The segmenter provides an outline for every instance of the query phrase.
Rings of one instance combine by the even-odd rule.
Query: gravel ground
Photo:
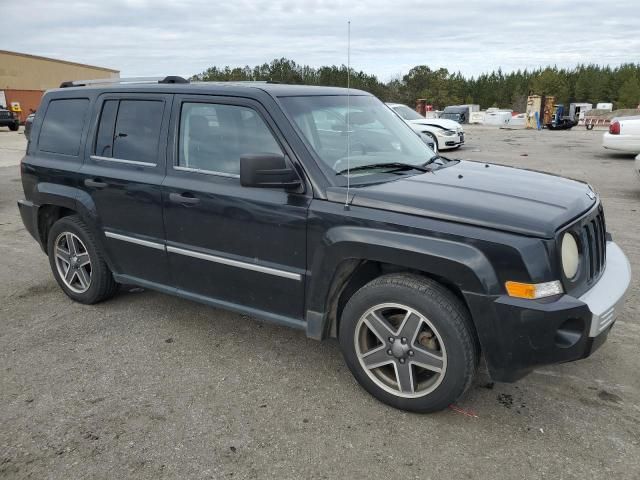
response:
[[[640,475],[640,326],[637,322],[640,287],[636,273],[624,310],[605,345],[593,357],[579,362],[542,368],[515,384],[493,384],[483,373],[455,409],[427,416],[391,410],[361,390],[344,365],[336,341],[317,342],[306,339],[303,333],[150,291],[125,291],[110,301],[93,307],[73,303],[56,287],[46,258],[22,226],[15,203],[22,195],[17,164],[25,147],[24,135],[0,130],[0,478],[151,478],[475,478],[499,479],[530,478],[576,479],[589,478],[639,479]],[[640,271],[639,223],[640,181],[632,170],[632,157],[603,151],[600,132],[581,129],[560,132],[514,131],[469,126],[466,147],[450,155],[541,170],[590,182],[604,199],[609,230],[628,255],[635,273]]]

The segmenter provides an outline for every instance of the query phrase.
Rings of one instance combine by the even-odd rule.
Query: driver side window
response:
[[[238,176],[240,169],[240,156],[244,154],[257,153],[281,153],[283,152],[265,123],[255,110],[243,106],[207,103],[183,103],[181,109],[178,160],[178,167],[234,176]]]

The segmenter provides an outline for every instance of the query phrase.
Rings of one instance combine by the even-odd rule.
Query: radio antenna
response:
[[[347,120],[346,124],[347,130],[347,188],[345,205],[345,209],[349,209],[350,178],[350,24],[350,20],[348,21],[347,42]]]

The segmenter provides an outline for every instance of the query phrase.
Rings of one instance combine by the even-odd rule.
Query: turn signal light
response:
[[[536,284],[523,283],[519,282],[507,281],[505,285],[508,295],[512,297],[528,299],[537,299],[551,296],[561,294],[563,293],[563,289],[561,283],[557,281],[548,282]]]

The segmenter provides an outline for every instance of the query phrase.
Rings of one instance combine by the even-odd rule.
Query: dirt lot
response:
[[[605,345],[592,357],[581,362],[542,368],[516,384],[492,384],[483,373],[457,407],[476,416],[451,410],[431,415],[416,415],[397,411],[380,404],[361,389],[344,366],[336,341],[320,343],[306,339],[302,333],[149,291],[120,293],[114,300],[93,307],[73,303],[56,287],[46,258],[22,226],[15,203],[22,193],[17,164],[25,146],[24,135],[0,130],[0,478],[151,478],[405,478],[436,479],[593,478],[640,479],[640,325],[637,320],[640,306],[640,251],[639,240],[640,180],[633,172],[632,157],[605,152],[600,145],[602,132],[579,129],[563,132],[509,131],[483,127],[468,127],[467,145],[452,156],[516,165],[589,181],[604,199],[609,229],[630,258],[635,275],[625,309]]]

